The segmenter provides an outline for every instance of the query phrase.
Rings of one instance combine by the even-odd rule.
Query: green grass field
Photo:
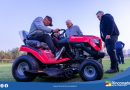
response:
[[[8,64],[0,64],[0,81],[4,81],[15,82],[15,81],[12,76],[11,71],[12,64],[6,63]],[[69,80],[59,80],[55,79],[57,80],[53,79],[48,79],[50,78],[46,79],[37,78],[36,77],[35,82],[82,82],[82,81],[79,76],[78,74],[77,76],[76,76],[73,78]],[[130,59],[125,59],[125,64],[120,64],[119,66],[120,70],[119,74],[120,73],[127,69],[129,66],[130,68]],[[110,61],[108,60],[103,60],[104,71],[108,69],[109,69]],[[107,79],[114,76],[118,74],[119,73],[112,74],[106,74],[104,73],[103,79]]]

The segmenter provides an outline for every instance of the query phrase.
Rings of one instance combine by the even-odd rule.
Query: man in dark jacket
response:
[[[123,49],[125,45],[122,41],[117,41],[116,44],[116,54],[118,59],[118,63],[121,64],[121,63],[124,64],[124,60]]]
[[[98,19],[100,20],[100,33],[101,37],[104,42],[106,46],[107,52],[110,57],[111,62],[111,66],[109,70],[106,71],[106,73],[114,73],[119,71],[117,60],[115,49],[115,44],[118,39],[119,33],[118,29],[115,23],[113,16],[109,14],[104,14],[104,12],[102,11],[98,11],[96,14]]]

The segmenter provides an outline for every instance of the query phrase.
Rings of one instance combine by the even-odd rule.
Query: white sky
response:
[[[130,48],[130,42],[129,38],[130,34],[130,0],[0,0],[0,50],[6,50],[18,47],[22,44],[23,44],[21,40],[20,39],[18,32],[21,30],[25,30],[29,31],[30,26],[34,18],[38,17],[36,16],[41,16],[43,17],[47,15],[53,16],[52,17],[54,26],[51,28],[66,28],[65,23],[65,22],[67,19],[71,19],[72,20],[74,24],[78,25],[80,27],[84,34],[90,35],[94,35],[99,36],[99,22],[95,15],[98,10],[102,10],[106,13],[108,13],[112,14],[119,29],[120,33],[119,40],[123,41],[126,45],[125,47],[126,49]]]

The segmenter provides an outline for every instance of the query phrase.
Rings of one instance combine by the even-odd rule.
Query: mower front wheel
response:
[[[36,75],[25,75],[25,71],[34,70],[38,70],[39,66],[37,62],[32,56],[27,55],[23,55],[19,57],[14,61],[12,68],[12,74],[14,78],[16,81],[25,82],[33,81],[36,77]]]
[[[98,80],[102,79],[103,75],[103,67],[102,66],[98,61],[94,60],[85,60],[85,61],[81,63],[79,72],[80,76],[82,79],[82,80],[87,81],[91,81]]]

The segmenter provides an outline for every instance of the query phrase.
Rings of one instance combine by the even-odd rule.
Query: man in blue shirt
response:
[[[71,20],[67,20],[66,23],[67,28],[65,34],[68,39],[70,36],[75,36],[73,35],[78,36],[82,36],[83,34],[80,29],[79,26],[75,25],[74,26]]]
[[[56,55],[56,51],[54,47],[54,45],[52,39],[49,34],[49,33],[53,32],[57,32],[59,30],[57,29],[54,30],[47,27],[48,26],[52,26],[52,18],[49,16],[44,17],[46,18],[38,17],[32,22],[29,33],[28,38],[31,40],[38,40],[38,41],[47,43],[47,44],[51,50],[54,55]]]
[[[64,44],[68,43],[69,41],[70,36],[82,36],[83,34],[79,27],[80,26],[74,25],[73,24],[71,20],[67,20],[66,23],[67,28],[65,34],[66,37],[60,40],[58,43],[63,45]]]
[[[118,59],[118,63],[121,64],[121,63],[124,64],[124,60],[123,49],[125,45],[122,41],[117,41],[115,46],[116,48],[116,54]]]

